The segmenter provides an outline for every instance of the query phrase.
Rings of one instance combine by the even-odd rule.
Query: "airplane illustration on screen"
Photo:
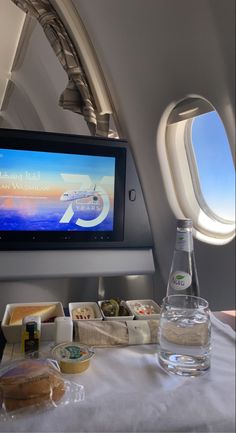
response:
[[[93,197],[93,201],[97,201],[98,199],[98,193],[99,195],[101,194],[96,191],[96,184],[93,189],[94,190],[75,190],[67,191],[62,194],[60,198],[60,201],[70,201],[79,200],[91,197]]]

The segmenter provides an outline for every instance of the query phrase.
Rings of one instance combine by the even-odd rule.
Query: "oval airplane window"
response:
[[[235,234],[235,173],[232,154],[222,120],[212,105],[203,98],[195,97],[189,97],[175,105],[167,108],[164,114],[158,130],[157,141],[157,146],[164,183],[169,204],[177,218],[191,218],[193,221],[195,237],[203,241],[214,244],[225,244],[234,238]]]

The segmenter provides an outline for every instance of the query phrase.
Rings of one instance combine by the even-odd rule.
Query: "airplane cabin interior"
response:
[[[235,430],[235,0],[0,0],[0,336],[0,432],[228,432]],[[32,384],[41,378],[43,391]]]

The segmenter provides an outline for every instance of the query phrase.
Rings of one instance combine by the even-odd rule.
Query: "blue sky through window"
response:
[[[196,160],[201,189],[204,198],[210,209],[216,214],[221,217],[231,221],[235,221],[235,172],[233,160],[227,136],[222,122],[216,111],[212,111],[203,115],[195,117],[192,123],[192,142]]]

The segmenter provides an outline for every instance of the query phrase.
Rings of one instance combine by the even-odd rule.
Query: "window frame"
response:
[[[172,104],[164,113],[157,135],[157,147],[163,178],[168,200],[171,208],[177,218],[190,218],[193,220],[194,232],[194,236],[198,239],[207,243],[221,245],[228,243],[235,237],[235,224],[216,215],[208,206],[202,194],[198,176],[197,165],[194,154],[194,150],[191,141],[191,128],[193,116],[187,117],[183,120],[179,121],[169,122],[169,118],[172,116],[176,105]],[[188,97],[186,101],[188,104]]]

